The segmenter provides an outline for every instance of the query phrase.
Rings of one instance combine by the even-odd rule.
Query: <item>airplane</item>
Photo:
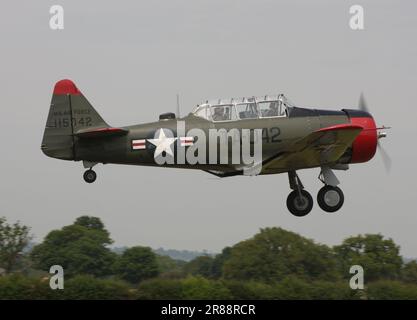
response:
[[[98,175],[91,169],[98,163],[169,167],[202,170],[221,178],[242,175],[258,175],[287,173],[291,191],[286,202],[288,210],[296,217],[306,216],[313,208],[313,198],[304,187],[296,171],[312,168],[321,168],[319,179],[324,185],[317,194],[317,203],[322,210],[330,213],[338,211],[344,205],[344,194],[338,186],[340,183],[333,170],[348,170],[350,164],[365,163],[374,157],[380,138],[386,137],[385,126],[377,127],[373,118],[369,112],[364,98],[361,93],[358,109],[325,110],[296,107],[282,94],[209,101],[200,104],[190,113],[182,118],[171,112],[161,114],[158,121],[122,127],[112,127],[106,123],[71,80],[63,79],[55,84],[41,147],[44,154],[50,157],[64,160],[83,161],[85,171],[83,177],[87,183],[93,183]],[[258,159],[248,157],[254,161],[243,161],[244,151],[250,154],[260,150]],[[381,149],[384,164],[388,170],[391,164],[389,156]],[[207,141],[204,135],[215,138]],[[232,155],[242,156],[237,161]]]

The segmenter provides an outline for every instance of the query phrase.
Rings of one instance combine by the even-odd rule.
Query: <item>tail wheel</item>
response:
[[[97,178],[97,174],[93,170],[89,169],[90,170],[85,171],[83,177],[85,181],[85,182],[89,183],[93,183],[96,179]]]
[[[306,191],[301,189],[300,194],[297,190],[293,190],[289,195],[287,199],[287,205],[288,209],[294,216],[301,217],[307,215],[312,210],[313,204],[313,199],[311,195]]]
[[[317,197],[317,201],[321,209],[327,212],[335,212],[340,209],[343,205],[344,201],[344,195],[341,189],[337,187],[336,187],[328,185],[322,187],[318,193]]]

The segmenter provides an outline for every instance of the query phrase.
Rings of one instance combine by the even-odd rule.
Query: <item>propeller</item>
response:
[[[358,106],[361,111],[364,111],[369,113],[369,109],[368,109],[367,105],[363,92],[361,92],[359,100],[359,102]]]
[[[378,132],[377,139],[378,139],[377,144],[386,172],[389,173],[391,168],[392,162],[391,158],[384,148],[380,142],[380,138],[384,138],[388,135],[384,132]],[[369,110],[366,100],[364,96],[363,91],[360,95],[358,106],[361,111],[364,111],[370,113]],[[380,129],[390,129],[390,127],[386,127],[384,126],[381,128],[377,128]]]
[[[379,149],[381,156],[386,172],[390,173],[392,161],[390,156],[389,155],[383,147],[379,140],[377,145]]]

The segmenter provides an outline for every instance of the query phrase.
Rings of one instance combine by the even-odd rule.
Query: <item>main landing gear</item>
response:
[[[86,182],[91,184],[92,183],[96,181],[97,176],[96,172],[91,169],[98,163],[91,162],[85,161],[83,162],[84,168],[90,168],[84,172],[83,177],[85,181]]]
[[[336,186],[341,183],[339,181],[331,169],[323,166],[319,176],[319,180],[325,185],[320,189],[317,195],[317,201],[321,209],[327,212],[332,213],[337,211],[343,206],[344,200],[344,195],[341,189]]]
[[[287,205],[288,209],[294,216],[301,217],[307,215],[312,210],[313,204],[313,200],[311,195],[305,190],[303,185],[302,185],[301,181],[295,171],[288,172],[290,188],[293,190],[289,195],[287,199]]]
[[[344,196],[342,190],[337,187],[339,181],[330,168],[323,168],[319,176],[319,180],[325,184],[319,191],[317,195],[317,202],[320,208],[326,212],[332,213],[338,211],[343,206],[344,200]],[[301,217],[307,215],[313,209],[313,198],[304,188],[302,183],[295,171],[290,171],[288,174],[290,187],[293,191],[288,195],[287,204],[288,209],[294,216]]]

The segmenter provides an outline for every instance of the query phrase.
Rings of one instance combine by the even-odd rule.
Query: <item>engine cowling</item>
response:
[[[377,144],[377,134],[376,125],[372,115],[367,112],[359,110],[354,110],[342,109],[348,116],[350,120],[351,124],[360,126],[364,128],[354,141],[352,145],[352,151],[351,156],[350,163],[361,163],[366,162],[372,159],[376,152]]]

